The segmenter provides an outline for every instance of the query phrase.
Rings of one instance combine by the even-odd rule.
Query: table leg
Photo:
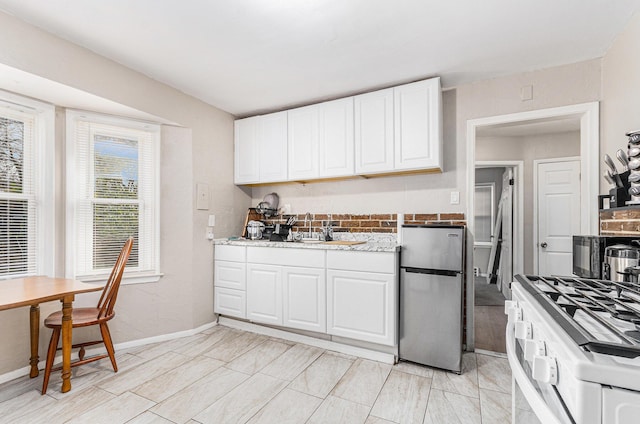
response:
[[[31,367],[30,374],[30,378],[38,377],[39,373],[38,367],[39,357],[38,353],[39,341],[39,333],[40,311],[39,305],[32,305],[30,308],[30,336],[31,352],[30,363]]]
[[[74,299],[74,294],[65,296],[62,300],[62,324],[61,328],[62,346],[62,355],[63,359],[62,366],[62,392],[64,393],[70,391],[71,387],[71,383],[70,379],[71,373],[71,357],[72,335],[72,303]]]

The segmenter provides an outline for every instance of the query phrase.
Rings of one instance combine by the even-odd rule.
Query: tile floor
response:
[[[511,423],[511,373],[506,359],[473,353],[464,354],[464,374],[458,375],[407,363],[393,366],[219,325],[194,336],[118,352],[119,373],[114,374],[107,359],[73,369],[73,390],[65,395],[59,392],[60,378],[57,372],[52,378],[47,395],[40,396],[41,377],[34,379],[24,377],[0,385],[0,423],[133,423],[137,424],[158,423],[367,423],[418,423],[433,424],[476,423],[480,424]]]

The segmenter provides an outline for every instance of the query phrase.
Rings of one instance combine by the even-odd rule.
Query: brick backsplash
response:
[[[397,214],[328,214],[324,213],[322,214],[311,214],[312,232],[320,232],[322,227],[331,217],[331,221],[334,232],[387,233],[397,233]],[[463,213],[439,213],[423,214],[417,213],[415,214],[404,214],[404,220],[405,224],[415,224],[440,225],[447,224],[466,225]],[[289,217],[296,216],[297,224],[293,228],[294,231],[308,231],[308,226],[304,225],[305,214],[293,214],[275,217],[265,220],[266,224],[286,223]]]
[[[622,208],[618,209],[611,209],[600,211],[600,231],[601,235],[613,235],[636,236],[640,236],[640,209],[636,208]]]

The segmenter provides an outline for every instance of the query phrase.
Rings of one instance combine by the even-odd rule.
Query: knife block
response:
[[[618,188],[616,187],[609,190],[609,208],[615,208],[622,207],[626,205],[626,201],[630,199],[628,193],[627,188]]]

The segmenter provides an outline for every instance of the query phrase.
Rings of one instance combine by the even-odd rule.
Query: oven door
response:
[[[530,365],[524,358],[524,353],[520,344],[515,337],[514,325],[511,321],[507,323],[506,338],[507,355],[512,372],[513,389],[512,404],[513,424],[575,424],[556,390],[552,385],[540,383],[533,378]]]

